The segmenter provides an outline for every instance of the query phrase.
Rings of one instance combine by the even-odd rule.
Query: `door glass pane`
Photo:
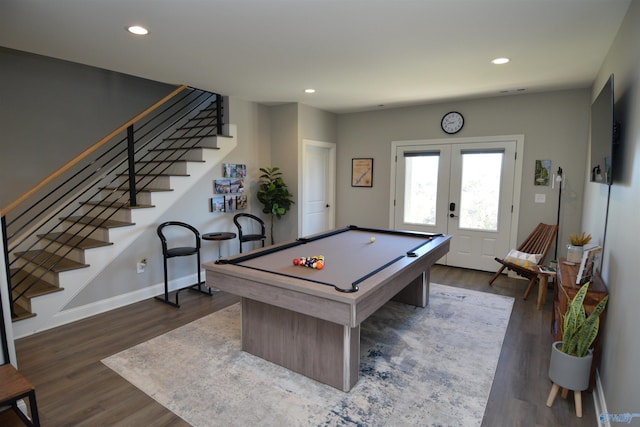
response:
[[[462,154],[462,170],[461,193],[459,216],[459,224],[460,228],[490,231],[498,231],[498,220],[500,196],[500,185],[502,169],[503,152],[468,152]]]
[[[438,169],[440,157],[438,153],[427,153],[418,155],[406,155],[405,160],[405,183],[404,206],[404,222],[413,224],[432,225],[436,225],[436,210]]]

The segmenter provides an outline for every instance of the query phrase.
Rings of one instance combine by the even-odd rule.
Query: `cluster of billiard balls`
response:
[[[324,266],[324,256],[320,255],[318,256],[297,258],[293,260],[293,265],[317,269],[322,269]]]

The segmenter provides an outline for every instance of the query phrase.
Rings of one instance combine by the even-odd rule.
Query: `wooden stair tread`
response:
[[[43,268],[58,273],[60,272],[89,267],[89,265],[77,262],[53,253],[42,250],[31,250],[24,252],[17,252],[15,255],[31,262],[39,265]]]
[[[131,206],[129,202],[125,202],[123,203],[119,202],[113,203],[115,202],[103,201],[98,202],[92,201],[86,201],[80,203],[84,205],[95,206],[108,207],[116,209],[125,209],[129,210],[136,209],[155,208],[155,205],[145,204],[139,204],[135,206]]]
[[[185,126],[180,127],[175,130],[179,130],[177,131],[184,130],[200,129],[211,128],[217,128],[217,123],[210,123],[208,124],[201,124]],[[213,118],[213,116],[203,116],[205,117],[200,117],[194,118],[195,121],[199,121]],[[210,136],[216,136],[219,134],[214,134],[212,135],[207,135]]]
[[[146,192],[160,192],[173,191],[173,189],[169,188],[155,188],[148,187],[141,189],[137,189],[138,194],[139,193]],[[121,187],[123,188],[115,187],[101,187],[102,190],[115,191],[129,192],[129,188],[127,187]]]
[[[181,174],[173,173],[175,174],[159,173],[148,173],[144,174],[136,174],[135,176],[139,178],[152,177],[156,178],[163,177],[181,176],[185,176],[187,177],[191,175],[187,174]],[[123,177],[128,177],[128,174],[124,173],[120,174],[117,175]]]
[[[100,218],[84,216],[74,216],[60,219],[70,221],[77,223],[89,225],[97,227],[110,229],[135,225],[135,223],[126,222],[109,219]]]
[[[221,149],[219,147],[199,146],[194,146],[192,147],[175,147],[161,148],[157,148],[149,150],[150,151],[180,151],[196,149],[212,149],[217,150]]]
[[[142,161],[138,161],[137,164],[141,164],[160,163],[186,163],[193,162],[204,163],[207,161],[203,160],[190,160],[180,159],[178,160],[158,160]]]
[[[52,284],[31,274],[28,273],[21,269],[22,270],[12,270],[11,273],[12,291],[16,296],[22,292],[26,287],[30,287],[24,294],[24,298],[31,298],[64,290],[65,289]]]
[[[62,244],[76,248],[85,250],[100,247],[109,246],[113,244],[112,242],[107,242],[100,240],[89,238],[83,238],[83,236],[60,232],[55,232],[39,235],[38,237],[53,241]]]
[[[164,142],[165,141],[190,140],[201,139],[205,138],[216,137],[219,135],[215,134],[206,134],[204,135],[184,136],[176,136],[163,138]]]
[[[34,313],[33,313],[20,306],[16,304],[14,304],[14,310],[15,316],[12,316],[12,322],[15,322],[23,320],[34,317],[38,314]]]

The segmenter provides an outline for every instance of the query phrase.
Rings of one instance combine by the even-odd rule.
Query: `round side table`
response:
[[[230,240],[236,238],[236,233],[230,232],[213,232],[211,233],[206,233],[201,236],[202,240],[214,241],[218,242],[219,260],[221,257],[221,241]]]

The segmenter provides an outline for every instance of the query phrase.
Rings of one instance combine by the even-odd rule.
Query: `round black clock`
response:
[[[445,114],[441,121],[441,126],[442,130],[448,134],[454,134],[460,131],[464,124],[464,118],[461,113],[453,111]]]

